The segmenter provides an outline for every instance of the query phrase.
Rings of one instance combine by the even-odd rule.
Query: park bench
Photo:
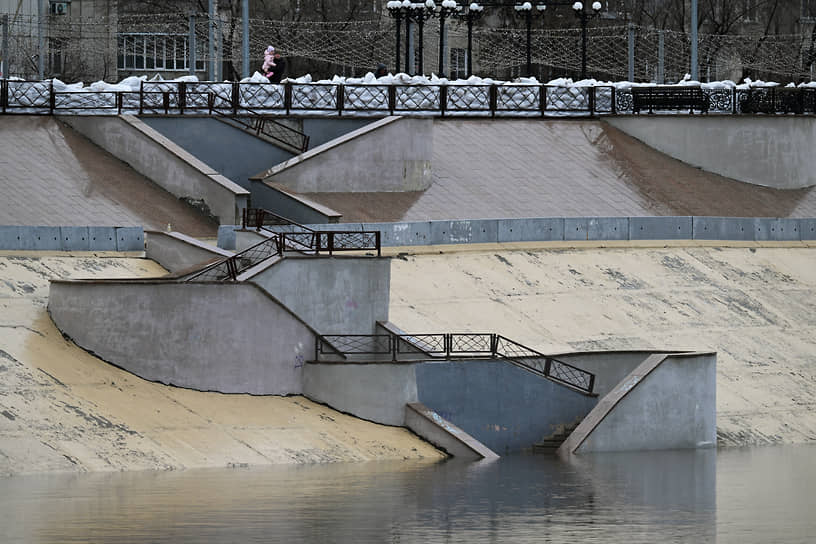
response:
[[[631,87],[633,106],[633,113],[637,114],[642,110],[648,109],[648,113],[654,113],[654,110],[678,110],[689,108],[689,113],[693,113],[695,109],[703,113],[707,113],[709,108],[709,97],[700,87],[682,87]]]

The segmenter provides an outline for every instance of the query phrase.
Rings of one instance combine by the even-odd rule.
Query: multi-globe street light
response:
[[[581,68],[581,79],[586,79],[587,40],[587,25],[589,20],[597,16],[602,8],[602,4],[596,1],[591,4],[592,12],[585,11],[583,3],[577,0],[572,6],[572,8],[579,19],[581,24],[582,38],[581,57],[582,55]]]
[[[403,18],[406,14],[402,2],[398,0],[389,0],[386,5],[390,16],[394,18],[396,32],[395,61],[396,73],[400,73],[400,53],[401,31],[401,23]],[[406,63],[406,70],[407,68],[407,61]]]
[[[444,68],[445,52],[445,21],[447,17],[457,14],[463,9],[455,0],[443,0],[437,11],[440,23],[439,34],[439,61],[438,68],[440,77],[444,77],[445,72]]]
[[[406,36],[405,69],[409,73],[410,55],[410,51],[408,46],[411,21],[417,22],[419,32],[419,72],[423,73],[423,44],[424,22],[433,17],[436,6],[434,0],[427,0],[423,3],[416,3],[409,0],[391,0],[385,4],[390,14],[395,20],[397,32],[396,33],[396,63],[397,73],[399,71],[400,23],[404,18],[406,25]]]
[[[531,47],[531,38],[532,20],[534,12],[531,2],[523,2],[523,3],[515,5],[514,8],[517,12],[524,15],[526,22],[526,71],[528,76],[532,76]],[[541,15],[546,9],[546,4],[537,4],[536,7],[535,12]]]
[[[468,7],[467,11],[461,16],[465,18],[467,25],[467,73],[467,77],[469,77],[473,74],[472,69],[472,39],[474,22],[483,16],[484,7],[476,2],[472,2]]]

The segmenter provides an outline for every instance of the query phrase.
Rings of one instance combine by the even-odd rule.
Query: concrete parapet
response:
[[[816,135],[816,121],[810,116],[733,116],[726,119],[721,116],[641,116],[606,117],[604,121],[663,153],[686,163],[723,176],[752,184],[780,189],[795,189],[816,185],[816,157],[812,152],[812,143]]]
[[[464,459],[479,460],[486,459],[490,460],[499,458],[497,454],[460,429],[420,403],[410,403],[405,406],[405,425],[420,437],[457,458]]]
[[[564,240],[565,218],[522,218],[520,219],[502,219],[498,220],[497,237],[498,241],[505,242],[544,241],[553,241]]]
[[[365,257],[342,256],[338,257],[288,257],[256,275],[250,280],[275,297],[321,334],[373,334],[377,321],[387,321],[390,291],[390,259]]]
[[[559,454],[646,450],[703,448],[716,446],[716,354],[709,353],[652,354],[627,375],[622,381],[606,394],[559,448]]]
[[[195,265],[216,259],[230,257],[235,253],[202,242],[198,240],[180,233],[175,232],[147,231],[146,248],[146,257],[156,262],[172,273],[187,269]]]
[[[692,240],[693,228],[692,216],[680,217],[629,217],[628,240]]]
[[[576,217],[574,218],[565,218],[564,223],[564,240],[624,240],[628,239],[629,231],[629,217]]]
[[[88,227],[66,226],[61,227],[43,226],[0,226],[0,250],[57,251],[144,251],[144,236],[142,227]]]
[[[123,115],[119,116],[64,116],[59,119],[96,144],[121,160],[129,164],[132,168],[172,194],[202,208],[223,224],[238,224],[249,197],[249,192],[216,171],[134,116]]]
[[[338,137],[256,175],[249,179],[267,182],[281,183],[291,190],[302,193],[325,192],[418,191],[429,188],[431,181],[431,172],[433,120],[392,116],[372,122],[358,129]]]
[[[51,282],[48,310],[57,327],[77,344],[95,355],[145,379],[197,390],[270,395],[298,394],[302,392],[301,368],[314,349],[315,332],[274,299],[251,283],[181,283],[157,281],[60,281]]]

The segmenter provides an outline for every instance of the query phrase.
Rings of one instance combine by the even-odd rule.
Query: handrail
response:
[[[239,274],[248,269],[272,257],[282,255],[283,251],[283,241],[278,235],[264,240],[242,251],[208,266],[185,279],[184,282],[199,281],[236,281]]]
[[[282,237],[284,249],[290,246],[293,250],[318,254],[322,252],[331,255],[337,252],[356,251],[377,251],[377,257],[381,256],[381,231],[373,231],[316,230],[264,209],[248,208],[242,214],[242,228],[253,228],[257,231],[264,231],[276,236]],[[291,232],[280,232],[267,228],[267,225],[281,225],[291,227],[298,230]],[[266,218],[271,218],[272,222],[266,223]]]
[[[593,391],[595,378],[594,374],[552,357],[548,357],[533,349],[495,333],[456,333],[400,334],[389,333],[385,334],[354,334],[320,335],[316,338],[314,361],[319,362],[333,362],[332,356],[341,356],[344,360],[353,355],[373,356],[376,362],[388,360],[392,362],[413,361],[430,358],[442,358],[448,360],[496,358],[502,359],[530,370],[551,380],[589,394]]]

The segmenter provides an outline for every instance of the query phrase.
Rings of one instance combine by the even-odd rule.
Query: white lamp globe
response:
[[[594,11],[600,11],[602,7],[602,5],[600,2],[596,1],[592,3],[592,6],[591,6]]]
[[[537,6],[537,10],[540,12],[542,12],[546,10],[546,5],[544,4],[538,4]]]
[[[435,9],[436,7],[434,0],[426,0],[425,5],[428,9]]]

